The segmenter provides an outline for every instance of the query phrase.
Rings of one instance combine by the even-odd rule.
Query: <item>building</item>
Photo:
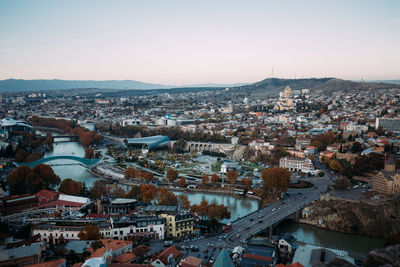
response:
[[[5,118],[0,120],[0,136],[5,137],[3,138],[8,138],[10,132],[33,132],[33,127],[24,121],[22,120],[16,120],[9,118]]]
[[[280,96],[278,101],[274,108],[274,110],[281,110],[279,111],[288,110],[292,110],[295,108],[296,104],[294,101],[294,100],[291,95],[292,95],[292,91],[290,87],[288,86],[287,85],[283,92],[280,93]]]
[[[227,173],[231,170],[235,171],[239,173],[240,173],[242,168],[240,164],[236,162],[223,162],[221,166],[221,173]]]
[[[38,198],[34,195],[25,194],[23,195],[15,195],[1,199],[0,202],[0,214],[3,216],[9,215],[11,214],[20,212],[27,209],[31,209],[37,206],[38,204]]]
[[[377,129],[380,127],[388,131],[395,132],[400,132],[400,118],[376,118],[376,122],[375,127]]]
[[[194,229],[194,218],[192,214],[190,213],[187,213],[183,214],[178,214],[174,215],[168,214],[161,214],[160,216],[166,219],[166,237],[170,238],[175,237],[179,237],[192,234]]]
[[[393,159],[389,158],[391,159],[386,160],[385,163],[384,169],[380,171],[374,176],[373,183],[373,191],[380,194],[387,195],[395,194],[400,192],[400,172],[396,170],[396,164]]]
[[[301,245],[297,248],[294,256],[292,262],[296,262],[301,264],[305,267],[310,267],[314,266],[318,264],[328,264],[333,261],[339,259],[344,260],[354,265],[355,263],[354,259],[350,257],[346,251],[337,250],[314,246],[307,244],[303,246]]]
[[[110,238],[122,240],[127,240],[132,237],[136,237],[138,239],[142,239],[146,238],[157,239],[163,240],[165,236],[165,218],[161,217],[153,216],[138,216],[134,215],[136,216],[117,218],[113,219],[111,233]]]
[[[45,250],[46,252],[46,247],[44,242],[35,242],[30,245],[8,249],[2,250],[0,252],[0,266],[22,266],[32,264],[40,263],[44,256]]]
[[[165,250],[158,255],[155,260],[152,261],[151,264],[156,267],[173,267],[177,266],[180,260],[183,256],[175,246],[171,246]]]
[[[136,118],[132,118],[134,119],[127,119],[122,121],[122,125],[125,126],[132,126],[141,125],[141,120]]]
[[[280,159],[280,167],[283,168],[287,169],[290,171],[300,172],[314,174],[318,171],[314,168],[314,166],[311,160],[307,158],[298,158],[284,157]]]
[[[275,266],[277,260],[277,256],[275,245],[271,243],[267,240],[259,238],[253,238],[249,243],[243,255],[242,260],[239,265],[241,267],[265,266]]]
[[[120,198],[111,199],[108,197],[103,197],[101,201],[99,199],[98,202],[98,213],[113,215],[126,215],[128,214],[136,208],[138,202],[134,199]]]
[[[30,265],[25,266],[27,267],[66,267],[66,260],[64,259],[57,259],[55,260],[47,261],[34,264]]]
[[[168,136],[156,135],[158,136],[152,136],[140,138],[129,138],[124,140],[124,143],[129,147],[138,147],[142,148],[142,153],[147,153],[152,150],[160,148],[168,147],[169,143],[170,145],[170,140]]]
[[[49,219],[48,222],[49,223],[36,225],[32,228],[33,230],[33,235],[39,234],[42,241],[51,243],[55,243],[66,242],[72,240],[80,240],[78,235],[80,232],[85,230],[86,225],[92,224],[98,226],[100,229],[100,233],[105,237],[111,236],[111,224],[107,220],[101,219],[97,220],[81,219]]]

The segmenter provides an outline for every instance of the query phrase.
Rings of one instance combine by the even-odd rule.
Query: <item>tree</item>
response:
[[[135,178],[135,170],[131,168],[127,168],[125,171],[125,179],[130,180],[131,180]]]
[[[334,181],[333,186],[336,189],[343,190],[341,189],[346,189],[351,186],[351,183],[349,179],[344,177],[339,177],[341,178],[338,178]]]
[[[7,177],[7,183],[10,189],[11,193],[16,194],[20,194],[29,193],[33,194],[43,189],[47,189],[51,190],[55,188],[60,182],[60,178],[56,175],[50,166],[42,164],[40,164],[32,169],[26,166],[21,166],[11,172]]]
[[[173,183],[178,177],[178,173],[177,171],[173,169],[169,169],[167,172],[167,178],[170,183]]]
[[[93,199],[101,199],[102,196],[106,195],[106,184],[104,180],[96,180],[93,184],[90,190],[90,198]]]
[[[248,188],[252,186],[253,182],[251,178],[244,178],[241,180],[241,184]]]
[[[144,202],[151,202],[155,200],[156,200],[157,195],[158,191],[158,189],[154,186],[150,184],[142,184],[140,187],[141,195]]]
[[[104,247],[104,243],[103,245],[102,241],[97,240],[92,242],[90,247],[91,247],[93,251],[95,251],[100,248],[103,248]]]
[[[94,151],[93,148],[87,148],[85,151],[85,158],[91,159],[91,157],[92,159],[94,155]]]
[[[211,178],[211,183],[215,185],[216,184],[217,184],[219,180],[219,176],[217,174],[213,174]]]
[[[227,173],[226,177],[227,175],[228,182],[232,184],[236,184],[237,180],[238,174],[236,171],[232,170],[231,170]]]
[[[202,177],[202,182],[203,186],[204,184],[208,184],[210,180],[209,176],[206,174],[205,173]]]
[[[49,146],[53,144],[54,142],[54,137],[51,135],[53,134],[47,133],[46,138],[44,142],[45,144]]]
[[[143,179],[147,182],[145,183],[150,183],[154,178],[154,174],[150,172],[144,172],[142,173]]]
[[[336,172],[340,172],[342,169],[342,167],[340,163],[337,159],[331,159],[329,162],[329,167],[332,171]]]
[[[115,184],[111,184],[106,187],[106,195],[112,198],[117,198],[124,197],[126,194],[125,190],[121,187]]]
[[[130,190],[126,195],[125,197],[127,198],[139,200],[142,200],[141,194],[140,187],[136,185],[133,185]]]
[[[98,240],[102,237],[99,227],[92,224],[90,224],[85,226],[85,230],[78,233],[78,237],[82,240]]]
[[[200,216],[200,218],[203,222],[207,217],[207,212],[208,202],[206,200],[202,200],[200,204],[196,204],[191,206],[191,212],[193,212],[197,213],[198,216]]]
[[[180,195],[178,195],[178,205],[179,205],[181,209],[185,209],[186,210],[190,209],[190,201],[189,201],[187,196],[182,194]]]
[[[182,188],[186,187],[186,178],[182,177],[178,182],[178,186]]]
[[[169,191],[165,188],[161,188],[159,191],[158,198],[158,204],[161,205],[175,206],[178,205],[178,200],[175,194]]]
[[[58,191],[65,194],[79,196],[83,188],[83,186],[81,182],[78,182],[73,180],[69,178],[67,178],[62,181],[58,189]]]
[[[16,162],[23,162],[27,156],[28,154],[23,148],[19,148],[16,153],[15,156],[15,158],[14,158]]]
[[[282,192],[286,191],[290,181],[290,174],[286,169],[278,167],[274,168],[270,168],[263,171],[262,172],[261,176],[264,182],[263,185],[263,192],[265,196],[269,194],[270,193],[274,196],[281,193]]]

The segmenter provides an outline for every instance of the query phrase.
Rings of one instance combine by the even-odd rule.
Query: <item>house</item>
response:
[[[108,239],[101,239],[102,244],[103,242],[104,247],[106,250],[110,250],[111,252],[112,257],[116,257],[116,256],[124,254],[131,251],[132,249],[132,243],[131,241],[127,241]]]
[[[275,266],[277,259],[277,255],[275,246],[276,245],[265,239],[259,238],[253,238],[249,243],[243,255],[242,260],[239,265],[241,267],[264,266]]]
[[[242,168],[240,164],[236,162],[224,162],[221,166],[221,173],[227,173],[231,170],[235,171],[239,173],[240,173]]]
[[[111,262],[112,256],[112,249],[100,248],[93,252],[93,253],[82,265],[81,267],[102,267]]]
[[[295,238],[291,235],[289,233],[285,233],[279,240],[278,243],[278,247],[281,252],[286,252],[290,254],[295,250],[297,246],[296,242],[296,238]]]
[[[297,262],[301,264],[305,267],[311,267],[317,264],[328,264],[333,261],[339,259],[344,260],[352,264],[355,263],[354,259],[350,257],[346,251],[343,251],[334,249],[330,249],[307,244],[303,246],[299,245],[293,258],[292,262]]]
[[[171,246],[165,250],[158,255],[155,260],[152,261],[151,264],[156,267],[175,267],[183,256],[176,248],[175,246]]]
[[[181,267],[201,267],[202,265],[202,260],[198,258],[192,256],[188,256],[190,257],[187,257],[183,260],[181,260]]]
[[[20,266],[39,263],[41,262],[45,252],[46,247],[44,242],[35,242],[28,246],[25,246],[8,249],[2,250],[0,252],[0,266]]]
[[[190,213],[183,213],[181,214],[172,215],[170,214],[161,214],[160,216],[164,218],[165,218],[165,225],[167,237],[179,237],[192,234],[194,230],[194,218],[192,214]]]
[[[131,252],[128,252],[117,256],[113,258],[113,262],[117,263],[126,264],[133,263],[137,258],[135,254]]]
[[[40,204],[47,203],[52,201],[57,200],[60,193],[59,192],[43,189],[35,194],[38,199],[39,203]]]

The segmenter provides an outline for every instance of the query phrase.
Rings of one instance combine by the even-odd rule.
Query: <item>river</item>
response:
[[[225,194],[201,193],[182,193],[188,196],[189,201],[193,204],[198,204],[203,200],[213,203],[222,204],[226,205],[231,213],[231,218],[222,222],[226,223],[234,220],[258,209],[258,201],[250,199],[240,198]],[[62,179],[70,178],[80,182],[84,182],[87,187],[91,187],[92,185],[98,178],[89,173],[85,167],[75,164],[77,165],[57,166],[52,166],[55,173]],[[43,157],[48,157],[60,155],[71,155],[84,157],[85,153],[85,149],[77,142],[62,142],[60,143],[54,143],[53,147],[53,151],[46,153]],[[50,164],[73,164],[77,162],[70,160],[55,160],[48,163]],[[181,194],[179,191],[174,194]]]
[[[383,247],[384,238],[376,238],[360,235],[349,234],[328,230],[305,224],[301,224],[293,221],[286,221],[279,225],[279,233],[290,233],[299,241],[318,246],[335,249],[348,251],[350,254],[363,259],[371,249]]]
[[[222,221],[223,223],[227,223],[235,220],[239,217],[242,217],[248,214],[257,210],[258,208],[258,201],[253,199],[245,198],[240,198],[227,194],[205,193],[193,193],[173,192],[177,195],[183,194],[187,196],[189,201],[190,201],[191,205],[196,204],[200,204],[201,201],[205,200],[209,203],[223,204],[228,207],[231,214],[231,218]]]

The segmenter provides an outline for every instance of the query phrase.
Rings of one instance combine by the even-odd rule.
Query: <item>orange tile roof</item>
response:
[[[39,263],[30,265],[25,265],[28,267],[58,267],[66,261],[65,259],[56,259],[58,260],[53,260]]]
[[[106,251],[106,248],[99,248],[95,250],[90,257],[93,258],[98,257],[102,257]]]
[[[273,259],[271,257],[259,255],[249,254],[244,254],[243,257],[244,258],[254,259],[266,261],[273,261]]]
[[[136,257],[136,255],[134,253],[130,252],[129,253],[125,253],[117,256],[113,258],[113,261],[117,263],[128,263],[135,259]]]
[[[158,259],[160,259],[164,264],[168,264],[168,256],[172,254],[174,259],[175,259],[182,255],[176,248],[175,246],[171,246],[165,250],[160,254],[158,255]]]
[[[182,266],[200,266],[202,262],[202,260],[198,258],[191,256],[187,257],[182,261]]]
[[[112,249],[112,251],[115,251],[119,249],[133,244],[131,243],[133,242],[129,241],[116,240],[110,239],[101,239],[101,243],[102,242],[104,246],[107,250]]]

